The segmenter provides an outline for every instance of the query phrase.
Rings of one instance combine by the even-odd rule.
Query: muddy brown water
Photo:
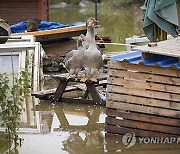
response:
[[[105,112],[105,108],[103,107],[89,105],[71,104],[60,103],[55,105],[50,105],[50,102],[42,101],[39,105],[34,106],[33,111],[29,111],[37,114],[34,115],[34,119],[29,119],[28,124],[32,120],[35,124],[31,129],[38,132],[32,132],[22,133],[20,135],[24,140],[22,147],[19,148],[19,153],[35,153],[39,154],[40,153],[44,154],[55,153],[83,153],[86,151],[94,151],[94,153],[104,153],[104,134]],[[38,130],[34,130],[35,127]],[[34,126],[38,124],[39,126]]]
[[[110,154],[118,153],[129,154],[167,154],[165,153],[179,154],[180,150],[179,144],[136,144],[131,148],[126,149],[121,141],[118,143],[109,143],[105,136],[105,127],[106,109],[104,106],[100,106],[88,104],[70,103],[64,103],[60,102],[55,104],[49,101],[40,101],[39,99],[32,97],[28,97],[24,103],[24,110],[21,117],[19,118],[21,127],[19,131],[19,136],[23,139],[22,146],[17,148],[16,154],[77,154],[101,154],[105,153]],[[7,141],[3,140],[3,136],[0,135],[0,154],[5,154],[8,150]],[[45,82],[44,87],[46,88],[50,87],[57,86],[57,81],[54,80],[52,81]],[[80,95],[79,93],[75,93],[70,96],[76,96]]]

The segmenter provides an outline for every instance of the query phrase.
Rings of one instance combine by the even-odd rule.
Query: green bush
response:
[[[8,75],[4,74],[0,74],[0,114],[1,120],[0,118],[1,124],[1,126],[5,128],[6,132],[5,133],[7,136],[10,144],[11,143],[13,142],[15,147],[17,147],[20,143],[21,145],[21,138],[18,137],[17,131],[19,128],[19,124],[18,119],[22,112],[23,108],[22,103],[23,103],[26,96],[28,96],[29,92],[29,84],[30,86],[29,74],[27,71],[23,70],[24,71],[21,71],[18,77],[13,77],[13,85],[11,86],[10,87],[9,82]]]

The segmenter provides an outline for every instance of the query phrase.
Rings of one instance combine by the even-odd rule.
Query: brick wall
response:
[[[23,21],[34,18],[38,18],[42,20],[49,20],[49,4],[48,0],[0,0],[0,17],[6,20],[7,20],[10,25]]]

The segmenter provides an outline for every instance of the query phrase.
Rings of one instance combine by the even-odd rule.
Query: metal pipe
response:
[[[124,46],[137,47],[139,45],[133,45],[120,43],[110,43],[100,42],[96,42],[96,44],[102,44],[107,45],[111,45]]]
[[[99,1],[95,0],[95,19],[99,18],[98,17],[98,2]]]

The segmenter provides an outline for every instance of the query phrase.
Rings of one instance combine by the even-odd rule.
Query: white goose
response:
[[[84,52],[83,61],[83,66],[85,70],[85,72],[83,78],[82,77],[81,81],[84,82],[90,77],[90,80],[96,82],[97,82],[96,75],[96,74],[101,67],[102,65],[102,55],[101,53],[97,48],[95,40],[95,34],[94,29],[95,21],[97,21],[93,18],[89,18],[87,21],[87,30],[89,30],[90,36],[90,40],[88,49]]]
[[[84,36],[82,35],[80,35],[77,40],[77,50],[73,50],[66,54],[64,61],[65,63],[65,67],[68,72],[68,74],[67,79],[71,77],[70,76],[75,74],[77,77],[78,73],[82,67],[83,61],[82,63],[83,57],[83,55],[86,49],[85,48],[82,44],[83,39],[84,41]]]

